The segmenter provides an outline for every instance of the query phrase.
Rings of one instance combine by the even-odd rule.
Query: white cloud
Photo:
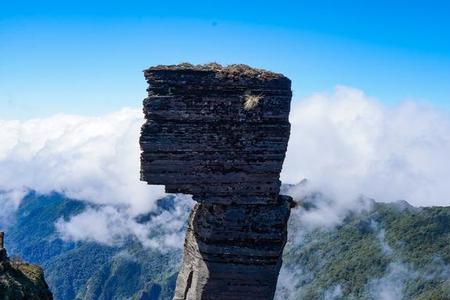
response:
[[[13,222],[13,215],[19,206],[22,199],[26,195],[27,191],[18,189],[19,190],[6,190],[0,191],[0,229],[7,226]]]
[[[309,282],[313,280],[314,274],[310,272],[305,272],[302,268],[302,266],[288,267],[284,264],[280,271],[277,284],[277,287],[274,299],[277,300],[294,300],[304,298],[303,291],[299,288],[303,282]]]
[[[11,215],[18,206],[25,190],[30,189],[42,194],[57,191],[67,196],[101,206],[95,209],[89,209],[66,222],[60,220],[56,225],[64,239],[79,240],[91,240],[107,244],[118,243],[131,234],[136,237],[147,246],[162,248],[166,244],[179,247],[171,240],[157,244],[148,238],[150,227],[135,222],[134,217],[155,208],[155,201],[165,195],[162,186],[151,186],[139,181],[139,159],[140,153],[138,141],[143,117],[140,109],[123,109],[117,112],[101,117],[89,117],[66,115],[58,115],[48,118],[23,121],[0,121],[0,135],[2,139],[0,146],[0,191],[8,191],[0,194],[1,222],[7,225],[7,217]],[[168,231],[168,236],[163,238],[172,239],[176,231]]]
[[[447,155],[450,151],[450,117],[432,108],[409,101],[394,107],[385,106],[380,102],[365,95],[362,91],[347,87],[337,86],[332,94],[317,94],[298,102],[294,102],[290,118],[292,125],[292,133],[282,175],[283,182],[297,183],[304,178],[308,178],[313,189],[322,191],[330,197],[351,206],[353,200],[362,195],[381,201],[387,202],[404,199],[416,206],[449,205],[450,185],[450,160]]]
[[[99,118],[64,115],[59,115],[45,119],[35,119],[23,122],[15,121],[0,121],[0,134],[2,141],[0,148],[0,190],[22,190],[26,188],[35,190],[40,193],[47,193],[55,191],[64,193],[68,196],[98,204],[124,205],[134,214],[145,212],[152,208],[156,199],[164,195],[162,187],[148,185],[139,181],[139,147],[138,140],[143,119],[140,110],[130,109],[124,109],[115,113]]]
[[[192,199],[188,196],[180,196],[175,199],[175,207],[173,211],[165,211],[160,214],[153,217],[150,222],[141,223],[137,222],[135,218],[127,212],[112,206],[105,206],[98,208],[88,208],[83,212],[71,218],[69,222],[64,221],[61,217],[56,224],[56,227],[64,240],[81,241],[93,241],[109,245],[118,245],[124,242],[131,236],[140,241],[143,246],[157,249],[163,252],[172,249],[180,249],[183,247],[185,222],[192,206]]]
[[[343,293],[342,288],[339,284],[328,289],[324,292],[324,298],[325,300],[329,300],[342,299],[342,297]]]
[[[409,269],[407,265],[396,262],[392,262],[388,267],[386,275],[383,277],[378,279],[374,279],[369,282],[368,287],[371,295],[377,300],[392,300],[403,299],[403,293],[405,286],[405,282],[417,276],[417,275],[413,270]]]

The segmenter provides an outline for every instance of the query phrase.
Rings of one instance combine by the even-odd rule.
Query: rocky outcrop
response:
[[[166,185],[166,192],[191,194],[198,203],[191,212],[185,243],[183,264],[179,275],[174,299],[273,299],[284,246],[286,242],[287,226],[292,200],[289,196],[279,196],[280,186],[279,176],[285,156],[290,132],[289,116],[291,96],[290,80],[279,74],[242,65],[221,66],[216,64],[197,66],[183,64],[174,66],[158,66],[145,70],[144,74],[149,84],[148,96],[144,101],[144,111],[147,122],[142,126],[141,139],[141,179],[150,184]]]
[[[17,259],[12,260],[8,257],[7,252],[3,245],[3,233],[0,233],[0,299],[9,300],[49,300],[54,299],[44,278],[43,270],[38,266],[27,263]]]

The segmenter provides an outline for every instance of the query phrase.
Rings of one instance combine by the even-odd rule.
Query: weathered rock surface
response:
[[[144,111],[147,122],[142,126],[141,139],[141,179],[151,184],[165,185],[167,192],[191,194],[198,203],[192,211],[186,236],[183,265],[178,278],[175,299],[273,299],[284,246],[286,242],[287,226],[292,200],[289,196],[279,196],[280,186],[279,174],[284,160],[290,132],[289,116],[291,96],[290,80],[282,75],[241,65],[222,66],[215,64],[196,66],[183,64],[174,66],[158,66],[145,70],[145,77],[149,83],[148,96],[144,101]]]
[[[38,266],[27,263],[16,259],[12,260],[9,259],[6,250],[3,246],[3,232],[0,235],[0,299],[9,300],[51,300],[53,297],[45,280],[43,270]]]

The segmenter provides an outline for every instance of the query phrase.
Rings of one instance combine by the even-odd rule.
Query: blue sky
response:
[[[336,85],[341,84],[358,88],[390,105],[409,99],[432,104],[443,110],[450,111],[450,3],[445,1],[357,1],[194,1],[12,1],[0,0],[0,119],[40,117],[60,113],[99,115],[127,106],[138,107],[145,96],[146,85],[141,70],[152,65],[184,62],[201,63],[215,61],[221,63],[244,63],[283,73],[292,79],[295,100],[319,91],[329,91]]]

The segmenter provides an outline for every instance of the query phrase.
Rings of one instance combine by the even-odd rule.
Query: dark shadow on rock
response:
[[[286,196],[279,196],[277,204],[267,205],[231,205],[197,204],[194,208],[190,217],[185,243],[184,264],[179,276],[175,299],[273,299],[279,272],[282,263],[281,256],[287,237],[287,224],[293,199]]]

